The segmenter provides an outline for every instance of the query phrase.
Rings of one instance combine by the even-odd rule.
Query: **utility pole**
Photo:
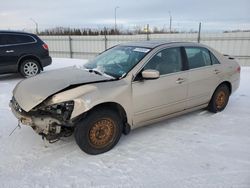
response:
[[[115,9],[115,30],[114,28],[115,32],[116,34],[117,32],[117,25],[116,21],[117,17],[117,10],[119,7],[120,6],[116,6]]]
[[[31,21],[35,23],[36,30],[36,34],[38,34],[39,30],[38,32],[38,24],[34,19],[30,18]]]
[[[169,28],[170,34],[172,31],[172,18],[171,11],[169,11]]]

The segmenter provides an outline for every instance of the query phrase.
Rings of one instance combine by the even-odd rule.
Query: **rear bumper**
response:
[[[48,57],[41,59],[40,58],[41,64],[42,65],[40,66],[45,67],[51,64],[52,63],[52,59],[49,55]]]
[[[239,87],[240,83],[240,79],[238,79],[236,80],[232,82],[231,81],[232,89],[232,93],[236,91]]]

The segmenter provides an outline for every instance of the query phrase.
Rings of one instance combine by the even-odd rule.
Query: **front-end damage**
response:
[[[22,124],[27,125],[33,128],[33,130],[43,137],[44,138],[51,142],[58,140],[61,137],[63,137],[71,135],[73,131],[73,127],[74,123],[71,118],[71,115],[73,111],[74,107],[74,101],[69,101],[56,104],[51,104],[53,105],[46,106],[44,102],[39,105],[28,112],[24,111],[19,105],[15,99],[14,96],[10,102],[10,106],[13,113],[16,117]]]
[[[15,115],[19,122],[25,125],[31,126],[36,132],[48,140],[55,140],[63,136],[66,136],[73,132],[74,126],[79,119],[89,109],[87,103],[88,105],[89,100],[84,101],[82,96],[96,90],[96,87],[90,85],[90,83],[106,82],[112,80],[114,80],[107,77],[94,74],[84,70],[74,67],[69,67],[52,71],[27,79],[23,80],[17,84],[13,91],[13,97],[10,102],[10,106],[14,115]]]
[[[122,106],[132,106],[127,103],[127,97],[130,93],[129,86],[126,80],[109,79],[111,78],[89,73],[83,70],[80,72],[75,69],[71,69],[68,71],[59,70],[60,74],[48,74],[44,74],[24,80],[17,84],[13,91],[13,97],[9,103],[13,113],[21,124],[27,125],[31,127],[39,134],[51,142],[57,140],[61,137],[67,136],[73,133],[75,126],[86,116],[88,112],[96,106],[109,102],[117,103],[121,102]],[[69,77],[60,77],[60,75],[66,75],[69,71],[72,78],[71,82]],[[131,118],[127,121],[131,124]]]

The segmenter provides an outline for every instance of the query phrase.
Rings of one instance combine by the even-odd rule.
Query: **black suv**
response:
[[[48,46],[37,36],[33,34],[29,33],[22,32],[6,31],[0,31],[0,74],[9,73],[13,73],[17,72],[21,73],[25,77],[30,77],[40,73],[41,70],[43,70],[43,67],[50,65],[52,61],[51,57],[49,55]]]

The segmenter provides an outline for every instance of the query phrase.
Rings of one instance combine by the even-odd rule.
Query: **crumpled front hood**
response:
[[[101,81],[110,80],[112,79],[110,78],[92,73],[89,73],[88,71],[74,67],[67,67],[69,68],[64,68],[42,73],[34,77],[29,78],[22,81],[17,84],[13,92],[13,95],[20,107],[27,112],[42,102],[47,98],[52,95],[72,85],[92,83]]]

